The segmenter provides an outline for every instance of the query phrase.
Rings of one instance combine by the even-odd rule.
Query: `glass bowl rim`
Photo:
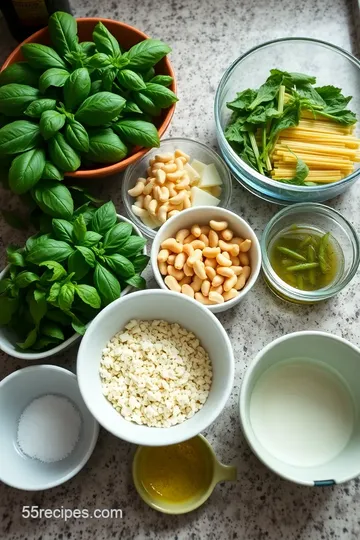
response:
[[[336,209],[320,203],[305,202],[298,203],[285,207],[275,214],[267,224],[260,239],[260,243],[262,258],[262,268],[266,278],[275,291],[280,293],[292,300],[309,303],[327,299],[335,295],[348,285],[355,275],[360,263],[360,240],[353,225]],[[351,238],[354,250],[353,257],[348,274],[345,279],[341,279],[334,284],[314,291],[302,291],[293,287],[280,278],[273,269],[268,256],[268,251],[266,241],[272,228],[276,223],[287,215],[299,211],[307,211],[312,215],[320,212],[329,214],[333,217],[337,224],[343,223],[348,229],[347,233]]]
[[[284,185],[276,181],[261,174],[247,164],[237,155],[228,142],[225,137],[224,132],[220,124],[220,95],[225,85],[233,73],[234,69],[245,59],[256,52],[273,44],[291,42],[305,42],[317,45],[321,45],[341,55],[354,64],[360,69],[360,61],[353,55],[344,49],[332,43],[314,38],[302,37],[283,37],[267,41],[253,47],[234,60],[226,70],[221,78],[216,91],[214,103],[214,112],[216,129],[220,146],[225,146],[224,151],[229,153],[231,159],[239,166],[256,179],[271,188],[278,188],[282,185],[288,190],[294,192],[306,193],[317,192],[325,192],[330,186],[337,185],[343,185],[354,180],[359,173],[360,169],[354,171],[343,179],[335,183],[316,186],[296,186],[289,184]]]

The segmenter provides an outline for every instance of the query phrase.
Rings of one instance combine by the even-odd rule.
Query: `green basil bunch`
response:
[[[115,207],[111,201],[97,208],[88,202],[74,212],[70,219],[52,219],[51,232],[30,237],[23,248],[8,246],[7,253],[10,270],[0,282],[0,325],[10,327],[19,338],[18,346],[23,349],[43,350],[56,346],[75,332],[84,334],[88,322],[98,313],[100,309],[119,297],[122,290],[129,285],[138,288],[145,288],[146,282],[140,275],[150,258],[142,253],[146,240],[133,234],[132,226],[125,222],[118,222]]]
[[[122,50],[117,40],[101,22],[97,24],[93,33],[93,42],[79,43],[76,20],[68,13],[56,12],[49,18],[49,30],[52,46],[30,43],[23,45],[22,52],[26,61],[13,64],[0,73],[0,159],[9,156],[12,160],[9,173],[9,186],[15,193],[22,194],[32,190],[36,203],[40,199],[38,191],[43,192],[53,188],[54,183],[62,180],[64,173],[76,171],[81,165],[104,164],[121,161],[129,152],[133,146],[148,147],[159,147],[159,134],[151,118],[160,116],[162,109],[167,108],[177,101],[176,95],[168,88],[172,82],[172,77],[155,74],[154,66],[172,50],[160,40],[147,39],[137,44],[127,51]],[[66,212],[53,217],[67,217]],[[50,186],[43,181],[52,181]]]

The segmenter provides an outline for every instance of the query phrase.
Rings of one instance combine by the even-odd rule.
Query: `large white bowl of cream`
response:
[[[346,482],[360,474],[360,350],[342,338],[322,332],[305,331],[285,335],[266,346],[253,360],[244,377],[240,394],[240,418],[244,434],[252,450],[265,465],[285,479],[304,485],[331,485]]]

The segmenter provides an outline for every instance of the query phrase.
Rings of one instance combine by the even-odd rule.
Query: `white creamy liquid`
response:
[[[255,434],[260,443],[276,458],[291,465],[308,467],[321,465],[329,461],[339,454],[348,443],[354,426],[354,409],[350,392],[340,378],[324,364],[305,359],[297,358],[282,362],[264,372],[255,384],[250,401],[250,420]]]

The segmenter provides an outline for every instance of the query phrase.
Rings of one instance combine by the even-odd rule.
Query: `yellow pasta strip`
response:
[[[275,147],[275,150],[282,146],[283,147],[288,147],[296,153],[296,149],[303,150],[307,152],[314,151],[314,153],[334,155],[345,156],[355,160],[356,156],[356,151],[354,150],[343,148],[339,148],[328,145],[316,144],[315,143],[295,141],[288,139],[280,139]]]
[[[282,131],[281,134],[282,137],[298,139],[304,140],[308,140],[312,142],[329,142],[330,144],[334,142],[342,142],[346,147],[353,148],[359,148],[360,140],[353,137],[349,135],[345,136],[341,136],[324,133],[315,133],[305,130],[298,128],[289,128]]]

